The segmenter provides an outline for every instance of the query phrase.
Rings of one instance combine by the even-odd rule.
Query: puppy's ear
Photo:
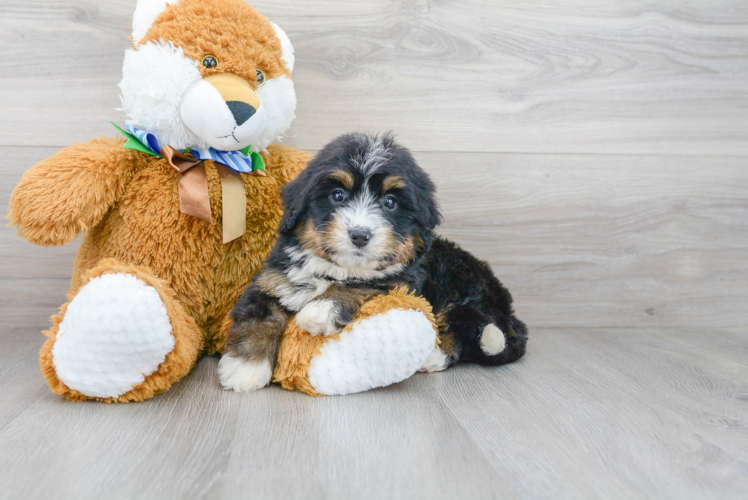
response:
[[[437,219],[437,223],[432,226],[424,226],[421,232],[421,238],[423,242],[423,246],[422,251],[425,252],[429,250],[434,239],[435,238],[434,229],[439,222],[441,218]]]
[[[424,209],[425,216],[424,219],[425,226],[430,230],[435,229],[442,221],[442,216],[438,204],[435,197],[435,193],[432,191],[429,195],[428,203],[425,204]]]
[[[421,220],[419,221],[423,227],[427,227],[429,229],[433,229],[441,223],[441,215],[436,197],[436,187],[428,176],[421,170],[421,175],[417,176],[417,181],[415,184],[416,196],[418,211],[421,215]]]
[[[442,222],[442,217],[436,197],[436,188],[429,178],[425,174],[419,182],[416,189],[419,191],[416,197],[419,216],[419,223],[422,229],[421,234],[423,242],[423,252],[428,251],[434,238],[434,229]]]
[[[305,210],[306,204],[306,198],[308,197],[307,178],[304,171],[295,179],[282,187],[282,197],[285,209],[280,226],[280,233],[286,233],[294,229],[297,223],[300,214]]]
[[[418,253],[421,254],[428,252],[433,242],[434,238],[434,234],[432,230],[423,229],[421,233],[421,237],[422,245],[420,249],[418,249]]]

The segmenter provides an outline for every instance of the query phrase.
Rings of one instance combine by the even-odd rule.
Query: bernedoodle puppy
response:
[[[218,367],[223,387],[239,391],[258,389],[270,383],[282,334],[294,313],[299,326],[314,336],[335,333],[351,322],[362,304],[373,297],[403,286],[426,298],[432,306],[439,328],[440,347],[434,350],[421,371],[439,371],[460,360],[496,366],[514,361],[524,355],[528,332],[525,324],[513,315],[511,294],[495,277],[489,265],[432,232],[442,219],[435,199],[435,186],[408,151],[387,134],[381,137],[353,132],[330,142],[298,177],[283,188],[284,213],[277,242],[263,268],[232,310],[233,327],[228,334],[225,353]]]

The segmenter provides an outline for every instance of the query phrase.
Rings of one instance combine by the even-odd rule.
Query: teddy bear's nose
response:
[[[248,104],[240,101],[227,101],[226,103],[231,112],[236,120],[237,126],[240,126],[248,120],[255,114],[256,110],[255,108]]]

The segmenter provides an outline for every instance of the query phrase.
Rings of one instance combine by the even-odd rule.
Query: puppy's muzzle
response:
[[[362,248],[368,244],[371,238],[372,234],[368,229],[364,228],[357,227],[349,230],[349,236],[352,243],[358,248]]]

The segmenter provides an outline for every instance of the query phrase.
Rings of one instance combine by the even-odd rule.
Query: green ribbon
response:
[[[140,142],[136,137],[120,127],[116,123],[109,121],[127,140],[124,145],[122,149],[133,149],[153,156],[162,157],[162,155],[153,151],[149,148]]]
[[[122,149],[133,149],[157,157],[162,157],[162,155],[157,152],[155,152],[139,141],[136,137],[113,122],[109,121],[127,140]],[[252,159],[252,170],[265,170],[265,163],[263,157],[258,153],[254,151],[251,151],[251,145],[237,151],[239,151]],[[191,153],[191,148],[182,149],[182,153]]]

